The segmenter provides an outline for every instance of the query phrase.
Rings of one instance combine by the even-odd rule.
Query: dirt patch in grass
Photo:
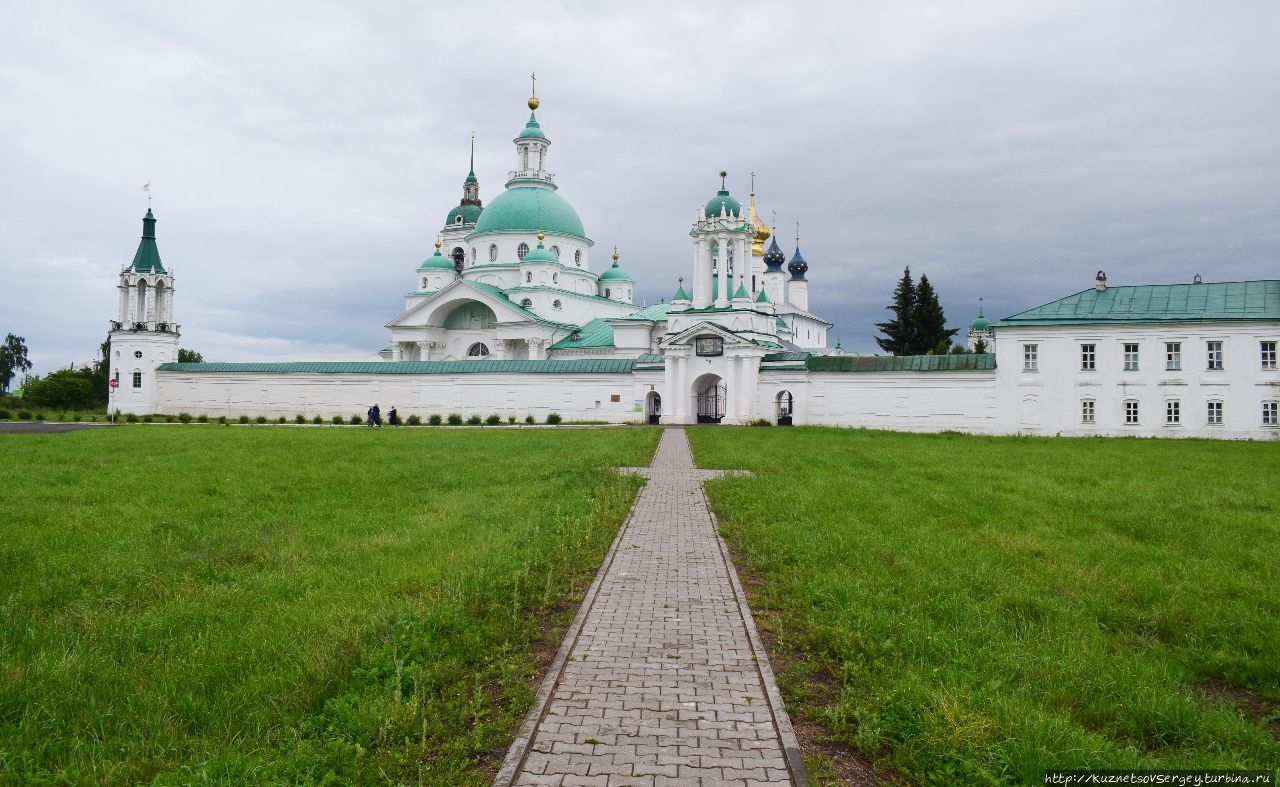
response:
[[[1251,721],[1264,725],[1273,737],[1280,739],[1280,703],[1268,700],[1257,693],[1241,687],[1231,685],[1215,678],[1209,678],[1198,687],[1205,696],[1212,700],[1232,705]]]

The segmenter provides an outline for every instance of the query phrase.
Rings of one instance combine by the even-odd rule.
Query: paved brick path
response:
[[[721,472],[696,470],[683,429],[666,429],[650,468],[625,470],[649,477],[582,606],[495,783],[503,787],[510,785],[803,785],[807,784],[796,742],[736,576],[715,528],[700,483]]]

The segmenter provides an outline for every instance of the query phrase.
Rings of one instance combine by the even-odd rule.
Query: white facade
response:
[[[390,344],[376,363],[176,364],[179,336],[173,306],[174,276],[160,264],[150,210],[135,261],[122,271],[110,353],[112,374],[120,382],[110,406],[123,412],[308,419],[359,416],[374,402],[403,416],[460,415],[543,421],[553,412],[567,420],[681,423],[792,423],[918,431],[956,430],[975,433],[1274,439],[1280,434],[1280,376],[1275,359],[1280,333],[1280,281],[1108,288],[1100,271],[1095,287],[990,325],[981,314],[970,330],[970,342],[981,338],[996,354],[895,358],[847,356],[827,349],[828,322],[808,311],[808,264],[797,249],[783,274],[784,255],[756,213],[753,192],[744,207],[724,187],[694,214],[691,275],[667,305],[635,306],[633,281],[614,252],[612,267],[592,272],[589,256],[593,243],[546,168],[549,143],[533,113],[516,142],[517,163],[502,192],[484,207],[474,172],[467,174],[461,202],[448,213],[432,255],[415,268],[402,313],[389,322]]]

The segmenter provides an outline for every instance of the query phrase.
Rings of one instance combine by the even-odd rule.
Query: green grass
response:
[[[1046,768],[1267,768],[1280,760],[1280,591],[1280,505],[1276,498],[1280,445],[1173,440],[995,438],[817,429],[716,429],[690,430],[699,466],[752,469],[757,477],[711,481],[709,495],[724,532],[753,581],[753,608],[784,654],[781,681],[789,702],[842,741],[912,784],[1040,784]]]
[[[41,784],[342,783],[487,784],[534,694],[535,650],[552,646],[539,623],[590,577],[629,507],[640,480],[616,475],[608,468],[646,464],[658,436],[654,430],[488,432],[139,426],[52,435],[0,435],[0,776],[0,782]]]

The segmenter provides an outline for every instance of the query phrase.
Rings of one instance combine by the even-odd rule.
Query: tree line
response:
[[[56,370],[43,377],[35,376],[27,377],[19,392],[23,400],[31,405],[53,409],[80,410],[107,408],[110,388],[109,340],[104,340],[100,346],[97,360],[93,363]],[[32,368],[24,338],[9,333],[0,349],[0,393],[7,393],[15,380]],[[178,362],[203,362],[201,354],[193,350],[179,349]]]

